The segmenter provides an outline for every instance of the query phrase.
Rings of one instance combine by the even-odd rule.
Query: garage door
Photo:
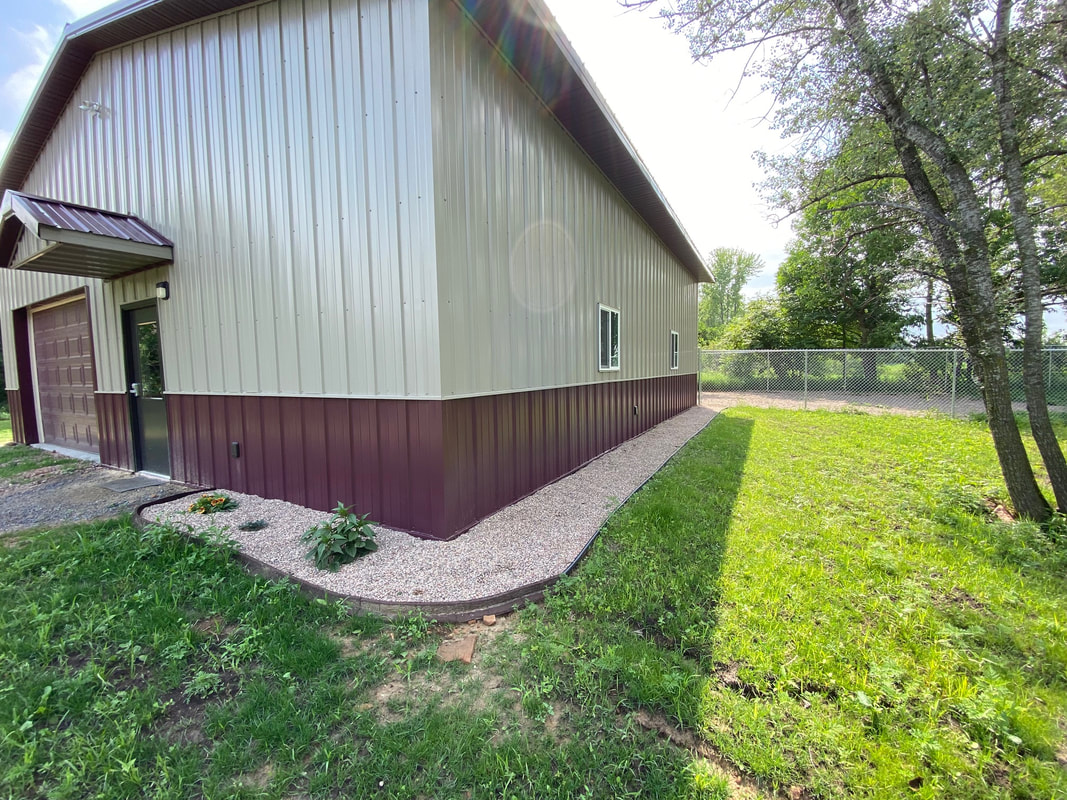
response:
[[[39,404],[42,426],[42,440],[47,443],[94,453],[99,449],[94,393],[94,379],[89,321],[86,300],[79,300],[32,312],[33,341]]]

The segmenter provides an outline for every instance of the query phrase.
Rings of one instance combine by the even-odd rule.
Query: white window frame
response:
[[[679,332],[671,330],[670,333],[670,370],[679,370]]]
[[[597,339],[598,361],[598,372],[618,372],[621,368],[621,312],[617,309],[598,302],[597,311]],[[603,323],[605,311],[612,315],[615,321],[617,345],[614,360],[609,353],[608,364],[604,364],[602,346],[603,340]],[[609,330],[608,338],[610,344],[611,335]],[[613,318],[609,315],[609,320]]]

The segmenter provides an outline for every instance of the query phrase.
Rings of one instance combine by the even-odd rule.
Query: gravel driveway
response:
[[[90,462],[71,461],[27,472],[7,480],[0,480],[0,533],[120,516],[135,509],[138,505],[194,488],[175,482],[166,482],[143,488],[120,492],[106,488],[104,484],[131,477],[130,473],[99,466]]]

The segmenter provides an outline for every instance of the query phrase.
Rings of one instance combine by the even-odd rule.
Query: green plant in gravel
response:
[[[341,566],[379,549],[375,540],[376,532],[372,526],[377,523],[368,522],[368,514],[358,515],[339,502],[334,510],[333,516],[306,531],[301,538],[302,542],[313,544],[306,557],[314,562],[319,569],[334,571]]]
[[[1059,520],[1046,527],[998,522],[987,510],[1005,495],[986,427],[952,419],[730,409],[716,420],[612,518],[576,574],[561,583],[544,605],[523,614],[521,658],[528,688],[541,676],[559,680],[550,698],[593,710],[607,703],[660,714],[688,734],[700,736],[769,791],[797,786],[813,797],[1067,797],[1067,773],[1060,762],[1067,751],[1067,548]]]
[[[238,506],[237,501],[227,495],[219,493],[206,493],[197,498],[194,502],[189,505],[188,510],[191,513],[202,514],[211,514],[235,510]]]

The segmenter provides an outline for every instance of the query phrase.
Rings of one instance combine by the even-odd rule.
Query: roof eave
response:
[[[561,124],[679,260],[696,282],[711,282],[711,275],[701,255],[567,40],[543,0],[456,0],[479,26],[490,41],[496,43],[499,31],[493,31],[493,18],[503,4],[524,3],[534,12],[540,29],[546,31],[562,59],[562,66],[576,79],[573,90],[575,107],[562,115],[554,111]],[[251,0],[134,0],[120,0],[65,28],[63,34],[16,129],[0,169],[0,192],[20,189],[78,85],[95,52],[135,39],[132,29],[141,37],[177,24],[247,4]],[[522,43],[533,63],[538,63],[535,36]],[[521,12],[515,11],[508,20],[518,26],[528,25]],[[533,75],[524,75],[520,64],[512,64],[533,89]],[[140,26],[125,24],[141,15]]]

